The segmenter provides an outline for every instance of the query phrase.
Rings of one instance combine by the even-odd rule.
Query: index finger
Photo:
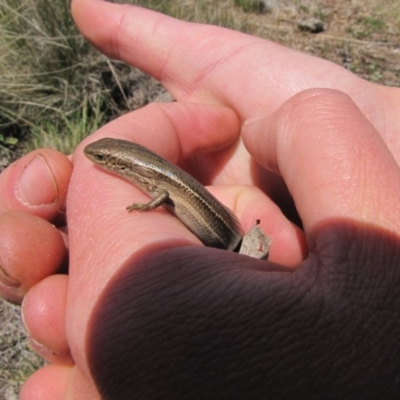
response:
[[[109,57],[123,60],[129,64],[138,68],[157,79],[179,100],[203,102],[226,105],[234,108],[241,118],[245,118],[274,110],[296,92],[312,87],[331,87],[350,92],[352,88],[367,83],[346,70],[328,61],[300,53],[263,39],[215,26],[184,22],[141,7],[109,3],[102,0],[73,0],[72,5],[72,13],[76,23],[84,36]],[[353,91],[356,96],[361,91]],[[360,98],[362,104],[366,99]],[[107,22],[103,19],[107,14]]]

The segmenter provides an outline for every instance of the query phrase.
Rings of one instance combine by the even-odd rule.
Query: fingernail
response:
[[[47,360],[50,356],[54,356],[55,355],[53,351],[46,346],[33,339],[31,336],[28,336],[28,340],[30,348],[39,355],[43,358]]]
[[[29,340],[29,345],[33,351],[34,351],[44,358],[44,356],[52,352],[44,345],[38,341],[34,339],[33,338],[28,325],[25,320],[25,311],[24,306],[25,302],[23,301],[21,305],[21,318],[27,334],[28,342]]]
[[[37,206],[55,203],[58,199],[58,188],[51,169],[46,160],[41,154],[37,154],[27,165],[20,177],[17,189],[17,195],[24,204],[32,206]]]
[[[6,270],[2,267],[1,260],[0,261],[0,282],[7,287],[12,288],[16,288],[20,286],[20,282],[10,277]]]
[[[262,116],[252,117],[244,121],[244,125],[249,125],[257,123],[267,118],[268,117],[264,115]]]

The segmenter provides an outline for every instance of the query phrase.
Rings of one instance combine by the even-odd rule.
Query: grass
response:
[[[69,154],[83,138],[111,119],[154,100],[162,90],[159,84],[120,62],[108,60],[89,45],[79,34],[71,20],[68,0],[0,0],[0,142],[0,156],[18,156],[20,150],[25,151],[37,147],[53,147]],[[259,14],[259,2],[254,0],[144,0],[131,2],[183,19],[228,27],[265,37],[296,49],[329,59],[348,68],[367,80],[400,87],[400,57],[396,47],[400,41],[400,13],[397,0],[387,0],[384,6],[377,0],[338,0],[332,3],[321,0],[281,0],[265,14]],[[38,357],[29,352],[21,322],[17,318],[18,308],[0,303],[1,328],[0,333],[0,359],[7,361],[7,366],[0,365],[0,398],[14,399],[21,382],[41,364]],[[329,28],[326,32],[316,35],[300,32],[296,22],[311,16],[322,18]]]
[[[234,2],[235,6],[239,7],[244,10],[242,11],[249,12],[259,12],[261,7],[261,3],[259,1],[255,0],[234,0]]]
[[[17,399],[18,392],[22,384],[26,379],[30,375],[41,366],[43,365],[43,360],[37,355],[30,350],[23,328],[22,323],[19,317],[19,307],[10,304],[0,303],[0,319],[1,323],[0,328],[0,352],[1,356],[0,381],[0,399],[9,400]]]
[[[122,101],[128,94],[123,91],[124,69],[120,62],[111,62],[95,50],[81,37],[71,19],[68,1],[32,0],[0,0],[0,45],[3,50],[0,60],[0,145],[11,147],[23,138],[28,144],[28,149],[40,146],[50,146],[69,154],[83,138],[111,119],[131,109]],[[236,28],[232,7],[228,7],[230,1],[220,2],[217,8],[212,1],[197,1],[193,4],[184,2],[147,0],[130,2],[183,18]]]
[[[95,57],[93,50],[78,33],[71,18],[67,1],[60,1],[55,4],[48,0],[33,1],[1,0],[0,7],[0,46],[4,49],[0,65],[0,122],[3,145],[12,140],[26,138],[32,146],[38,143],[40,138],[57,136],[56,146],[67,153],[77,144],[70,146],[71,134],[80,140],[81,117],[84,112],[88,118],[92,118],[101,125],[104,121],[99,110],[98,95],[107,100],[97,77],[98,69],[94,75],[90,68],[107,63],[102,56]],[[65,147],[60,138],[66,138]]]

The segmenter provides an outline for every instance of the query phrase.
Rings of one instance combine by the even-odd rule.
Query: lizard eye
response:
[[[95,157],[96,161],[100,162],[104,161],[105,158],[103,154],[96,154]]]

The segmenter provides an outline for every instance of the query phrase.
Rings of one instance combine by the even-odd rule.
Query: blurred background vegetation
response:
[[[111,119],[123,113],[144,105],[151,100],[143,91],[148,88],[138,72],[134,72],[121,62],[109,60],[87,43],[78,32],[72,20],[69,9],[70,1],[32,0],[0,0],[0,45],[2,52],[0,59],[0,147],[11,150],[23,141],[25,150],[45,146],[55,147],[66,153],[71,152],[84,137]],[[232,1],[206,1],[140,0],[130,2],[187,20],[198,21],[240,29],[240,21],[236,19]]]
[[[109,60],[88,44],[77,31],[70,14],[70,0],[0,0],[0,170],[22,154],[36,147],[54,147],[67,154],[86,136],[107,122],[125,113],[162,98],[165,91],[158,82],[118,61]],[[328,59],[341,65],[369,81],[400,87],[400,7],[397,0],[320,0],[133,0],[123,2],[145,6],[181,19],[227,27],[273,40],[289,47]],[[39,357],[30,352],[19,316],[19,308],[0,301],[0,399],[16,399],[21,382],[43,363]]]

